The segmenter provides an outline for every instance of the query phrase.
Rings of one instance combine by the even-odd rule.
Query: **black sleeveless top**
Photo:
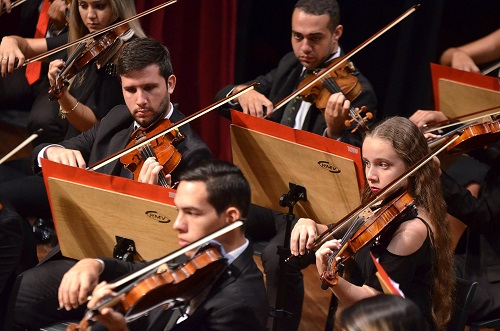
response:
[[[426,226],[428,230],[428,235],[420,248],[412,254],[405,256],[400,256],[387,251],[387,247],[393,234],[383,236],[388,239],[377,245],[369,248],[375,257],[378,258],[380,263],[392,280],[399,284],[399,289],[404,293],[405,297],[413,301],[418,305],[431,326],[434,326],[431,313],[431,302],[432,270],[434,260],[433,234],[428,224],[421,217],[416,217],[422,221]],[[377,270],[372,260],[368,254],[368,249],[365,254],[357,255],[355,260],[361,269],[361,273],[364,280],[364,284],[377,290],[383,292],[381,285],[375,274]],[[405,221],[415,218],[415,214],[410,214],[402,220],[400,224]]]

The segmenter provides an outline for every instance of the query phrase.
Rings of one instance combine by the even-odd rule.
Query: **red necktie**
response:
[[[35,32],[34,38],[45,38],[48,27],[49,21],[48,10],[50,6],[49,0],[44,0],[43,2]],[[31,85],[39,79],[41,74],[41,68],[42,64],[39,60],[32,63],[29,63],[26,67],[26,71],[25,75],[27,79],[29,85]]]

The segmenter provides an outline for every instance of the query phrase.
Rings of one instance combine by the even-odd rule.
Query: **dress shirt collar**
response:
[[[170,119],[171,115],[172,115],[173,111],[174,108],[172,103],[170,101],[169,109],[166,116],[163,118]],[[135,120],[134,122],[134,130],[136,130],[139,126],[139,125]]]

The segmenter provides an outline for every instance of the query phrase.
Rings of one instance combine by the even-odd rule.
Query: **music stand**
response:
[[[482,113],[460,118],[463,122],[470,118],[476,118],[482,116],[500,112],[500,91],[496,91],[442,78],[438,80],[439,98],[439,109],[449,118],[454,118],[485,109],[496,107],[498,107]]]
[[[124,259],[151,260],[177,249],[177,232],[171,228],[178,212],[173,205],[174,190],[158,186],[139,183],[120,177],[110,176],[73,167],[66,166],[46,160],[42,160],[43,171],[55,226],[62,254],[67,257],[75,259],[106,257],[116,257]]]
[[[300,201],[295,206],[295,214],[300,217],[308,217],[323,224],[335,223],[355,208],[360,205],[360,190],[363,184],[363,174],[360,149],[353,146],[308,132],[294,129],[269,121],[246,115],[239,112],[232,112],[231,140],[233,163],[240,168],[249,182],[252,190],[252,203],[276,210],[283,210],[279,203],[281,195],[289,191],[290,182],[307,188],[307,201]]]
[[[446,66],[430,63],[434,96],[436,110],[442,111],[446,115],[451,118],[489,108],[498,106],[500,103],[500,82],[498,78],[478,74],[456,69]]]
[[[284,206],[289,208],[285,218],[287,220],[284,247],[278,246],[278,254],[280,258],[280,280],[277,292],[276,305],[270,314],[275,317],[273,329],[279,330],[280,319],[292,315],[282,309],[284,292],[283,285],[285,261],[290,254],[289,243],[292,222],[295,216],[311,218],[320,223],[328,224],[337,222],[360,204],[360,189],[363,183],[363,173],[359,148],[308,132],[294,129],[269,121],[232,111],[231,140],[233,163],[240,168],[251,185],[253,203],[280,211]]]

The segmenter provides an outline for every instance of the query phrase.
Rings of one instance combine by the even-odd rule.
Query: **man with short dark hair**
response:
[[[111,309],[102,310],[95,318],[100,321],[110,330],[127,330],[128,328],[140,330],[165,330],[168,324],[172,330],[264,330],[268,312],[266,293],[262,274],[253,260],[253,249],[245,237],[243,228],[237,228],[216,238],[222,254],[227,260],[227,266],[221,276],[206,284],[208,291],[201,298],[196,296],[183,307],[181,316],[175,314],[173,309],[166,310],[162,307],[153,310],[147,315],[130,325],[126,324],[123,315]],[[244,217],[250,203],[250,189],[248,183],[239,169],[235,166],[223,161],[208,161],[188,170],[181,175],[174,203],[179,212],[173,226],[178,233],[179,246],[184,247]],[[98,280],[109,281],[145,267],[147,263],[133,263],[107,258],[100,261],[95,259],[85,259],[80,261],[65,274],[59,288],[59,306],[69,310],[84,305],[90,292],[95,289],[88,307],[93,309],[102,298],[112,293],[114,286],[104,283],[96,287]],[[197,252],[192,250],[185,254],[191,259]],[[57,295],[51,301],[55,308],[57,302]]]
[[[84,168],[97,162],[112,154],[122,150],[132,140],[131,135],[137,128],[146,128],[157,120],[169,119],[174,123],[185,117],[170,103],[170,94],[174,91],[176,78],[173,74],[169,51],[165,46],[153,39],[141,38],[126,43],[120,55],[118,66],[126,106],[122,105],[114,107],[100,122],[85,133],[56,145],[40,145],[34,151],[34,170],[39,170],[39,158],[44,157],[63,164]],[[16,324],[26,328],[34,328],[49,324],[62,318],[73,317],[62,312],[55,311],[59,283],[65,272],[75,264],[74,260],[66,259],[62,260],[50,260],[24,273],[16,304]],[[202,161],[212,157],[209,148],[187,124],[178,128],[184,139],[174,146],[183,158],[170,176],[174,182],[178,180],[178,176],[182,171],[192,167]],[[164,168],[153,156],[145,160],[137,179],[141,182],[152,184],[158,184],[159,172]],[[119,160],[115,161],[97,170],[102,173],[132,178],[132,174],[121,164]]]
[[[260,83],[254,89],[237,98],[235,103],[222,105],[218,110],[220,114],[229,117],[229,109],[235,109],[254,116],[261,117],[267,115],[270,120],[295,128],[311,132],[360,147],[362,139],[361,129],[352,134],[352,128],[345,127],[345,122],[349,117],[350,106],[357,108],[364,106],[375,116],[376,111],[376,97],[370,82],[356,69],[351,73],[364,90],[351,102],[341,93],[334,93],[328,99],[325,109],[319,109],[318,105],[299,99],[293,100],[275,111],[273,106],[284,99],[296,90],[308,72],[317,72],[345,54],[338,43],[344,30],[340,22],[340,9],[336,0],[298,0],[291,18],[291,42],[293,50],[282,58],[276,68],[250,82],[240,85],[230,85],[223,88],[216,95],[217,100],[237,92],[252,82]],[[279,257],[276,253],[276,246],[284,243],[286,224],[283,218],[270,211],[266,211],[261,208],[251,208],[246,234],[251,238],[258,238],[262,240],[271,240],[262,253],[262,259],[265,271],[269,302],[271,306],[275,305],[279,285],[285,283],[285,293],[282,299],[284,309],[292,314],[292,318],[280,318],[280,324],[283,330],[297,330],[299,326],[304,295],[303,278],[300,270],[315,261],[313,254],[286,264],[286,276],[283,280],[279,278]],[[272,221],[275,217],[276,231],[267,231]],[[374,120],[369,120],[368,125],[372,124]]]

